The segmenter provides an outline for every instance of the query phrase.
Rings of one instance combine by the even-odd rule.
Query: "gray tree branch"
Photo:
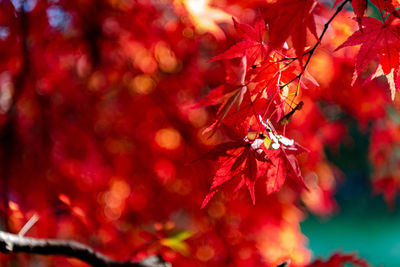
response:
[[[122,267],[120,266],[129,267],[170,267],[171,265],[163,260],[161,257],[156,256],[150,257],[138,262],[126,261],[120,261],[112,259],[96,251],[92,248],[79,242],[67,240],[31,238],[0,231],[0,252],[5,253],[24,253],[44,255],[58,255],[75,258],[97,267]]]

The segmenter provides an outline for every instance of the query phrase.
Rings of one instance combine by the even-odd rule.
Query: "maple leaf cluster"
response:
[[[255,203],[254,188],[255,182],[260,178],[265,178],[267,194],[280,190],[287,176],[293,176],[299,183],[304,185],[295,155],[307,151],[290,139],[277,133],[271,120],[282,125],[287,124],[294,112],[301,109],[303,102],[293,103],[298,93],[291,93],[286,82],[290,83],[296,70],[301,72],[301,66],[290,66],[294,60],[288,56],[276,52],[272,53],[273,46],[267,46],[264,42],[265,22],[259,12],[253,27],[246,24],[240,23],[233,19],[235,28],[243,41],[240,41],[221,54],[211,59],[210,61],[225,60],[227,69],[226,84],[215,89],[202,101],[200,105],[213,105],[221,103],[217,113],[217,120],[203,132],[213,134],[220,126],[224,124],[226,134],[235,140],[218,146],[212,153],[220,155],[220,169],[216,174],[211,188],[212,192],[208,195],[203,203],[203,207],[216,192],[222,184],[236,177],[241,177],[237,189],[245,184],[249,190],[253,203]],[[303,80],[315,82],[311,76],[305,75]],[[293,106],[291,111],[285,114],[286,106]],[[296,51],[296,54],[303,54],[303,51]]]
[[[300,90],[319,87],[318,83],[306,70],[310,60],[332,21],[348,1],[336,1],[333,7],[340,5],[333,16],[325,24],[320,36],[317,35],[315,17],[318,3],[314,1],[278,1],[268,6],[263,13],[258,12],[253,26],[237,22],[233,19],[235,29],[241,40],[222,53],[212,58],[211,61],[224,60],[226,72],[225,84],[211,91],[208,96],[201,101],[200,105],[219,105],[215,122],[204,131],[213,134],[220,125],[228,126],[232,132],[238,129],[242,132],[242,139],[262,158],[257,160],[246,150],[220,158],[220,168],[214,179],[210,194],[206,195],[203,206],[208,202],[222,184],[238,176],[242,176],[236,190],[246,183],[254,204],[254,185],[257,179],[265,177],[267,186],[265,193],[269,194],[280,189],[286,177],[295,177],[307,190],[296,159],[293,155],[289,165],[273,164],[268,154],[275,149],[281,149],[282,153],[278,154],[279,162],[289,159],[284,148],[279,146],[270,146],[271,142],[279,144],[276,131],[271,131],[272,126],[271,121],[284,132],[294,113],[303,107],[303,101],[296,103]],[[399,41],[398,14],[395,8],[397,4],[386,1],[374,1],[381,15],[382,22],[377,19],[364,16],[367,6],[367,1],[353,1],[352,6],[360,28],[338,47],[334,51],[350,46],[362,44],[356,58],[355,69],[351,85],[353,86],[363,70],[378,56],[378,63],[375,70],[364,83],[382,75],[386,76],[390,88],[392,101],[395,96],[395,91],[399,89],[398,82],[399,56],[398,49]],[[306,52],[307,28],[316,40],[315,45]],[[293,147],[289,150],[301,153],[307,150]],[[253,130],[258,137],[250,140],[246,134],[254,135]],[[230,143],[226,143],[226,150],[233,150]],[[308,54],[307,60],[303,60],[304,54]],[[262,169],[271,170],[275,168],[278,170],[269,172]],[[290,39],[292,48],[287,44]],[[260,123],[267,127],[262,129]],[[239,141],[236,147],[242,146]],[[263,134],[265,129],[269,134]]]
[[[353,83],[372,60],[377,59],[378,63],[375,70],[368,79],[372,79],[384,75],[387,79],[390,88],[392,101],[394,99],[396,91],[400,91],[399,46],[400,30],[399,26],[400,22],[400,16],[394,7],[400,5],[390,1],[376,0],[372,1],[377,7],[381,16],[382,21],[371,17],[363,17],[367,6],[367,1],[353,1],[352,5],[355,12],[360,29],[348,38],[338,49],[349,46],[361,45],[356,59],[355,70],[353,78]]]

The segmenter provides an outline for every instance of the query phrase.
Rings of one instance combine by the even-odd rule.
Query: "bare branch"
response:
[[[93,266],[100,267],[165,267],[171,266],[170,264],[165,262],[161,257],[153,256],[139,262],[125,261],[118,261],[110,258],[96,251],[90,247],[79,242],[67,240],[49,239],[42,239],[25,237],[1,231],[0,232],[0,252],[5,253],[24,253],[44,255],[58,255],[75,258],[83,261]]]

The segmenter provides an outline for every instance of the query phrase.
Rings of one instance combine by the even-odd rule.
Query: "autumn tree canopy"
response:
[[[3,266],[102,266],[153,266],[169,263],[173,266],[343,266],[347,263],[364,267],[370,264],[353,254],[332,251],[332,257],[325,259],[313,259],[299,224],[309,214],[327,217],[339,211],[334,195],[339,183],[348,179],[326,154],[327,149],[336,152],[342,143],[352,142],[344,117],[352,118],[361,129],[369,133],[368,159],[372,169],[370,183],[373,193],[383,194],[389,208],[393,208],[400,185],[400,115],[399,111],[400,71],[400,3],[396,0],[256,0],[252,1],[232,0],[0,0],[0,209],[1,213],[0,252]],[[56,254],[60,256],[39,256],[35,254]],[[156,255],[161,263],[152,262]],[[52,242],[41,243],[44,238]]]

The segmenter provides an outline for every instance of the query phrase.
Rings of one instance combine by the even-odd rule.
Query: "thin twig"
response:
[[[305,64],[304,63],[303,71],[291,80],[280,87],[281,89],[287,86],[294,81],[298,79],[299,79],[299,83],[302,77],[304,72],[305,72],[308,65],[317,47],[320,45],[323,38],[329,26],[333,20],[342,10],[347,3],[351,1],[352,0],[345,0],[336,10],[335,12],[329,20],[325,24],[322,32],[318,39],[318,40],[312,48],[303,55],[309,54],[308,55],[308,57]]]
[[[0,231],[0,252],[5,253],[24,253],[44,255],[59,255],[78,259],[96,267],[168,267],[172,265],[164,261],[161,257],[153,256],[138,262],[128,261],[120,261],[112,259],[96,251],[92,248],[79,242],[67,240],[30,238]]]
[[[316,49],[318,47],[322,40],[329,26],[334,19],[342,10],[347,3],[348,2],[350,2],[350,0],[345,0],[336,10],[336,11],[333,15],[324,26],[324,28],[318,40],[318,41],[310,51],[309,53],[309,57],[308,57],[306,62],[304,66],[304,70],[305,70],[310,61],[310,60]]]

